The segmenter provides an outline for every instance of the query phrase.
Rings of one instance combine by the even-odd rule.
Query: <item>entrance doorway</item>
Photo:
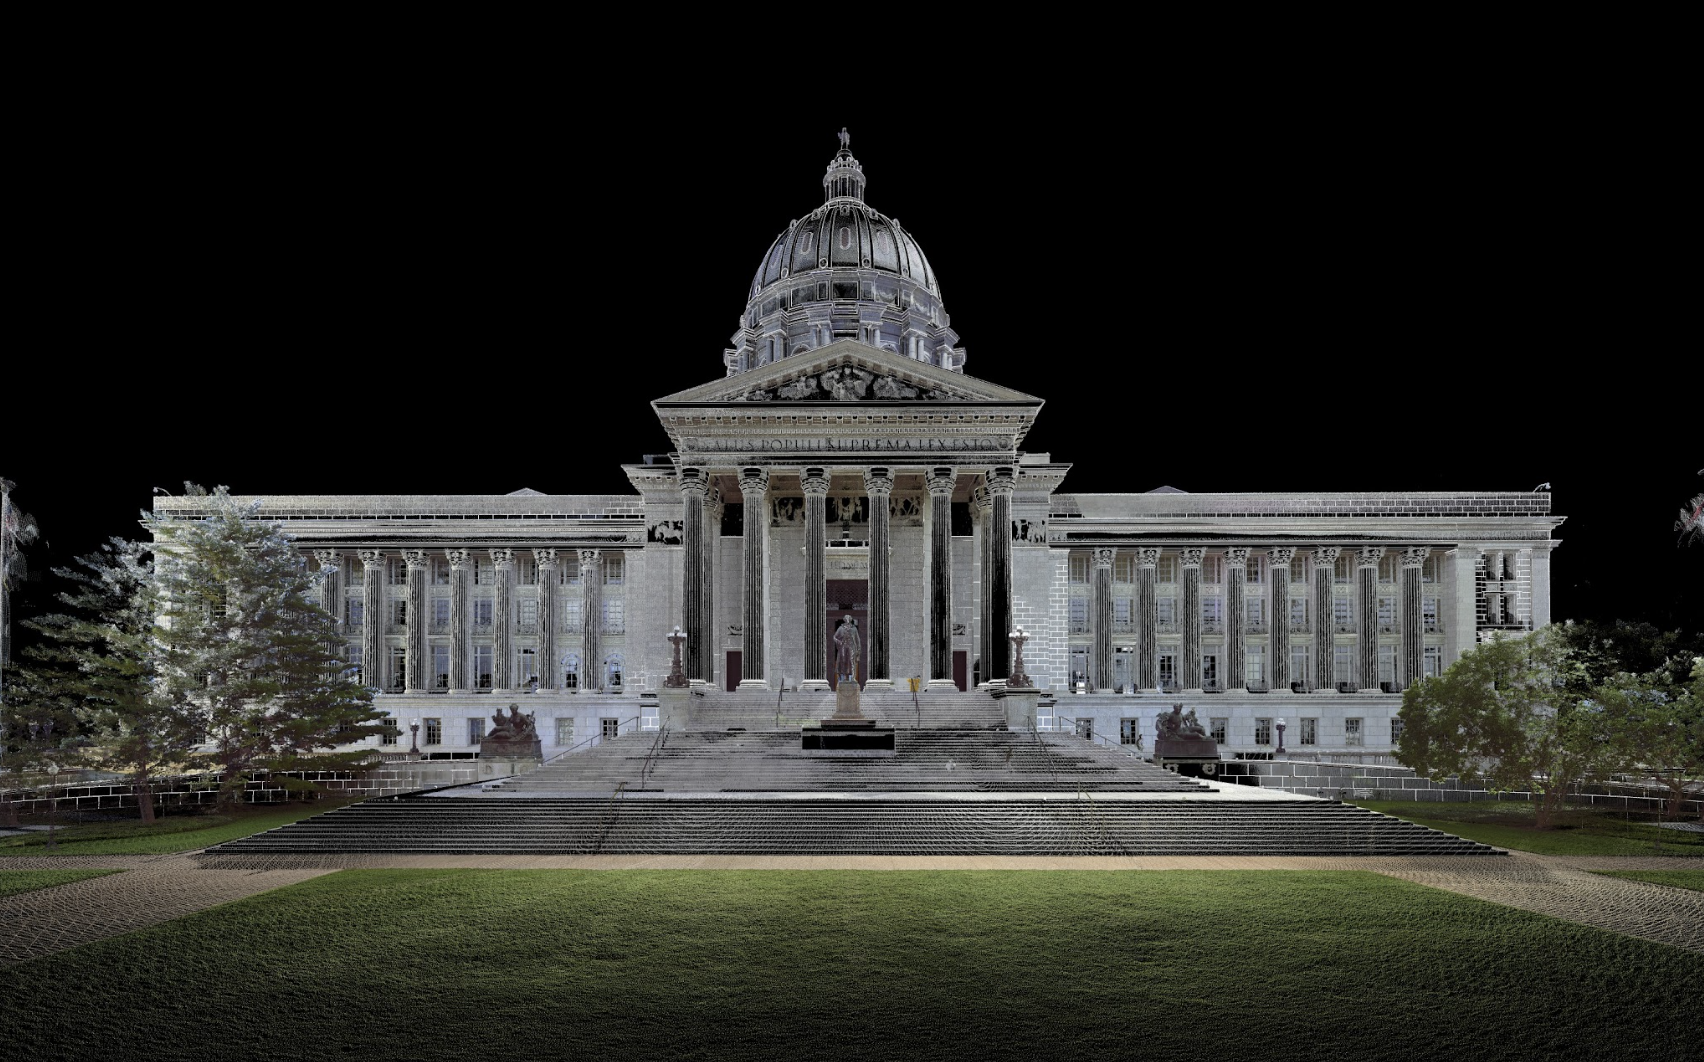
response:
[[[725,659],[726,663],[725,674],[725,689],[729,692],[736,691],[741,680],[742,666],[742,650],[727,650]]]
[[[953,679],[959,691],[967,691],[968,667],[968,650],[953,650]]]
[[[861,687],[867,681],[869,656],[868,629],[868,580],[842,580],[826,579],[826,643],[824,647],[826,673],[831,688],[837,688],[835,633],[844,617],[855,620],[859,630],[859,653],[856,678]]]

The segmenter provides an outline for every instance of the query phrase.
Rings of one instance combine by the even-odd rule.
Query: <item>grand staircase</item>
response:
[[[371,800],[208,850],[217,854],[336,853],[854,855],[1497,855],[1496,849],[1333,801],[1208,786],[1155,767],[1126,752],[1070,736],[985,730],[900,730],[893,756],[824,757],[800,751],[798,729],[642,733],[615,739],[502,783]]]

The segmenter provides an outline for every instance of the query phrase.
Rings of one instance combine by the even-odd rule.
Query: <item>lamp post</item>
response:
[[[1284,755],[1286,751],[1284,747],[1284,734],[1286,723],[1284,719],[1280,717],[1276,721],[1276,725],[1278,733],[1278,743],[1275,751],[1275,755]]]
[[[420,753],[417,742],[417,738],[420,727],[420,723],[416,720],[410,724],[411,738],[411,744],[410,755],[418,756]]]
[[[670,672],[664,683],[665,688],[686,688],[689,684],[688,680],[683,671],[682,652],[682,646],[687,638],[677,624],[667,639],[672,648],[672,655]]]

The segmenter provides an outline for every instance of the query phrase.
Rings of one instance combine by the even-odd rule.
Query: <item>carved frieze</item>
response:
[[[838,402],[919,400],[924,401],[962,401],[965,397],[942,389],[922,387],[907,383],[894,375],[880,373],[848,365],[828,370],[818,374],[803,376],[772,387],[755,389],[741,396],[736,400],[747,402],[765,402],[834,401]]]

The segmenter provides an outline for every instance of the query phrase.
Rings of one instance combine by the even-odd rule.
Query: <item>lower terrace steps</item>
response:
[[[367,801],[207,850],[212,854],[339,853],[531,854],[1066,855],[1126,855],[1455,856],[1497,853],[1492,848],[1338,802],[1173,798],[1155,801],[1061,795],[1052,798],[948,800],[924,798],[835,799],[770,797],[665,799],[638,795],[598,799],[514,799],[414,796]]]

